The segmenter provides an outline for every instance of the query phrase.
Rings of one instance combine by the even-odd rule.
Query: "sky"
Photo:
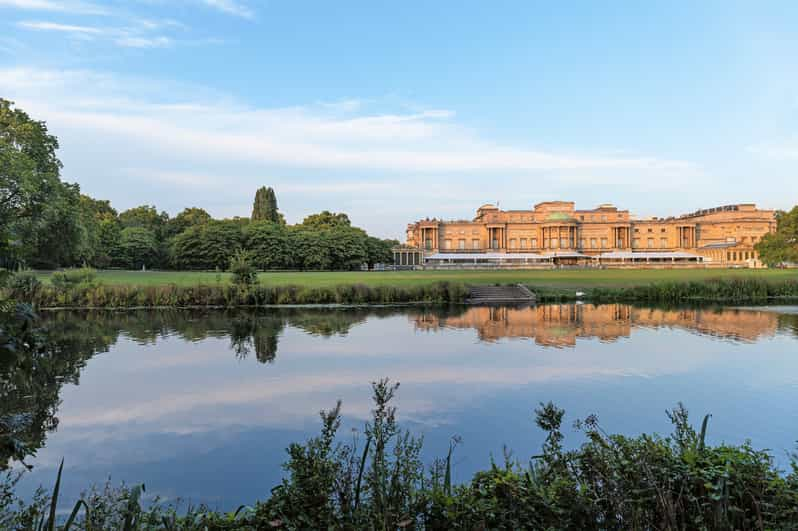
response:
[[[113,0],[0,0],[0,96],[14,101],[59,138],[64,180],[79,183],[84,193],[110,201],[119,210],[149,203],[174,215],[186,207],[200,206],[216,217],[249,216],[256,188],[271,185],[290,224],[320,210],[346,211],[354,223],[381,237],[402,238],[407,223],[421,218],[468,219],[482,203],[498,203],[502,209],[525,209],[546,200],[572,200],[579,209],[610,202],[639,216],[668,216],[731,203],[754,202],[764,208],[788,208],[798,202],[798,5],[792,1],[689,1],[633,2],[441,1]]]

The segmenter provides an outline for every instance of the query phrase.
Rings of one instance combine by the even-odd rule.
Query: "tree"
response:
[[[253,264],[259,269],[265,270],[286,268],[291,266],[291,252],[288,231],[284,226],[267,221],[253,222],[246,228],[244,234],[245,246],[251,252]]]
[[[0,254],[7,258],[12,244],[16,252],[26,244],[18,238],[21,231],[30,239],[40,225],[41,218],[58,193],[64,191],[60,178],[61,163],[56,156],[58,141],[55,136],[49,134],[45,123],[31,119],[24,111],[12,107],[13,103],[0,97]]]
[[[213,221],[204,225],[197,225],[190,228],[173,238],[170,251],[172,265],[178,268],[193,269],[227,269],[231,258],[235,252],[242,248],[243,235],[240,223],[233,220],[224,220],[222,221]]]
[[[759,254],[761,260],[768,265],[772,266],[787,262],[798,262],[798,205],[788,212],[778,212],[776,216],[777,218],[777,232],[765,235],[760,242],[756,244],[755,248]]]
[[[172,219],[169,219],[166,225],[166,237],[173,237],[181,233],[190,227],[200,225],[204,225],[210,222],[212,218],[208,212],[201,208],[191,207],[185,209]]]
[[[158,243],[155,235],[152,230],[142,227],[128,227],[121,230],[120,235],[117,253],[114,257],[115,264],[130,269],[138,269],[143,266],[148,267],[152,267],[156,265],[158,261]]]
[[[278,210],[277,200],[274,190],[270,187],[262,187],[256,191],[251,219],[253,221],[269,221],[276,223],[285,224],[283,216]]]
[[[107,267],[111,262],[113,253],[116,249],[120,229],[116,210],[112,208],[108,200],[97,200],[85,195],[80,195],[80,220],[83,230],[84,245],[80,260],[96,267]]]
[[[368,264],[370,268],[379,263],[385,264],[393,262],[393,256],[392,249],[400,244],[397,240],[384,239],[368,236],[366,240],[367,253],[368,257]]]
[[[326,210],[316,214],[308,215],[303,221],[301,225],[319,230],[326,229],[332,229],[351,226],[351,222],[347,214],[343,213],[334,213]]]

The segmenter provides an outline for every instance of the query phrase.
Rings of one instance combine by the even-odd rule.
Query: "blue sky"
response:
[[[111,200],[119,210],[147,202],[174,214],[186,206],[201,206],[216,216],[248,215],[255,188],[271,184],[290,223],[322,208],[348,212],[355,223],[381,236],[401,237],[406,222],[422,217],[468,218],[481,203],[499,201],[502,208],[526,208],[539,201],[568,198],[584,209],[610,201],[639,215],[670,215],[722,204],[752,201],[769,208],[786,208],[798,202],[798,7],[795,2],[355,2],[224,0],[142,0],[114,1],[0,0],[0,94],[44,120],[61,140],[65,179],[78,182],[86,193]]]

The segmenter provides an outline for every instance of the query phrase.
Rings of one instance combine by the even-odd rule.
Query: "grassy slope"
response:
[[[467,284],[524,283],[531,286],[557,288],[626,287],[661,281],[682,281],[703,280],[713,278],[752,277],[776,280],[798,279],[798,270],[748,270],[744,269],[700,270],[680,270],[557,270],[515,271],[415,271],[393,272],[291,272],[261,273],[259,278],[262,285],[298,285],[319,287],[343,284],[361,283],[374,286],[379,285],[408,286],[431,283],[445,280]],[[98,276],[105,285],[163,285],[174,284],[188,286],[200,284],[212,284],[229,281],[227,273],[166,271],[162,272],[114,271],[99,271]],[[43,279],[48,277],[48,273],[41,273]]]

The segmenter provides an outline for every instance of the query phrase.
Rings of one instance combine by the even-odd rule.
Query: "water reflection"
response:
[[[550,347],[574,347],[578,339],[598,339],[602,341],[613,342],[620,338],[630,337],[634,329],[669,327],[687,330],[708,335],[740,341],[754,341],[764,336],[772,337],[778,330],[797,330],[798,315],[783,314],[770,310],[738,309],[670,309],[642,308],[624,304],[591,305],[587,304],[560,304],[529,307],[470,307],[457,315],[442,316],[434,312],[424,313],[410,317],[417,329],[435,331],[445,328],[477,330],[479,340],[491,342],[508,338],[534,339],[538,345]]]
[[[790,405],[798,400],[797,313],[788,308],[715,309],[670,309],[588,304],[527,307],[333,308],[291,308],[255,311],[65,312],[47,314],[44,321],[56,341],[54,350],[32,360],[0,360],[0,420],[21,419],[18,435],[38,454],[29,461],[36,466],[28,485],[47,483],[60,456],[67,456],[68,482],[64,491],[75,494],[88,483],[102,481],[111,473],[116,480],[145,481],[151,494],[180,495],[232,507],[264,495],[278,481],[286,444],[316,431],[316,412],[342,398],[348,423],[355,425],[368,416],[369,382],[386,375],[403,383],[399,406],[402,420],[424,432],[432,456],[444,453],[452,433],[465,436],[458,476],[463,480],[506,444],[515,449],[538,446],[529,411],[539,400],[554,400],[577,416],[598,412],[611,429],[633,433],[668,429],[666,418],[653,416],[681,400],[699,411],[716,413],[713,437],[758,435],[761,447],[790,448],[798,418]],[[751,428],[743,435],[735,428],[741,422]],[[731,420],[726,432],[722,420]]]

